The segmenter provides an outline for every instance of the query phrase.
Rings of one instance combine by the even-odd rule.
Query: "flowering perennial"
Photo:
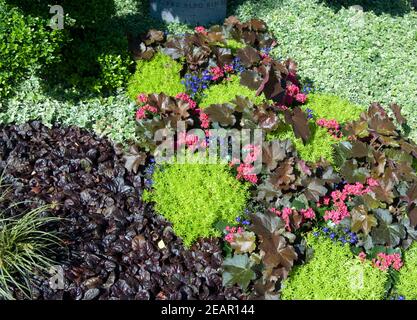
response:
[[[390,254],[382,253],[382,252],[377,254],[377,258],[373,258],[372,261],[372,265],[382,271],[386,271],[387,270],[391,267],[395,270],[400,270],[403,265],[403,263],[401,257],[399,253]],[[360,254],[359,252],[358,258],[363,262],[364,262],[367,256],[365,252],[361,252]]]
[[[342,135],[340,124],[337,121],[333,119],[329,120],[323,118],[316,120],[316,124],[321,127],[327,128],[328,131],[334,138],[339,139],[343,136]]]
[[[333,202],[334,209],[325,211],[324,220],[330,220],[336,224],[338,224],[345,218],[350,216],[348,208],[345,202],[349,197],[354,196],[359,196],[367,193],[371,191],[369,187],[366,187],[362,184],[357,182],[356,184],[346,184],[342,191],[338,190],[331,192],[331,199]],[[330,203],[330,198],[325,197],[323,201],[326,206]],[[320,206],[320,204],[317,205]]]
[[[275,208],[270,208],[270,211],[275,214],[279,217],[285,222],[285,226],[288,231],[291,231],[291,223],[290,218],[292,215],[301,214],[302,217],[306,220],[316,219],[315,218],[316,216],[312,208],[305,209],[301,209],[299,213],[296,209],[285,207],[281,211]]]
[[[226,228],[227,233],[224,239],[228,242],[230,243],[233,242],[235,233],[240,234],[244,231],[242,227],[234,227],[226,226],[225,230]]]

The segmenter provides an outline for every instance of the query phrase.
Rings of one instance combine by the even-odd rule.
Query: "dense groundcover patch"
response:
[[[122,156],[116,152],[109,141],[73,127],[54,127],[50,130],[36,121],[24,125],[1,128],[1,163],[5,181],[14,189],[9,199],[13,201],[30,201],[29,206],[52,204],[51,215],[64,218],[57,228],[65,243],[54,259],[63,264],[65,275],[65,290],[52,291],[48,284],[49,277],[33,276],[33,298],[46,299],[194,299],[211,299],[238,298],[242,295],[238,288],[223,288],[219,269],[223,260],[219,241],[215,239],[197,241],[190,250],[185,249],[174,233],[170,224],[141,201],[143,182],[140,174],[131,174],[124,168]],[[16,298],[22,297],[20,291],[16,290]],[[8,203],[1,202],[3,211]]]
[[[51,243],[52,260],[64,267],[65,286],[57,290],[48,286],[48,275],[41,266],[25,276],[14,273],[15,282],[7,282],[13,298],[28,298],[18,282],[27,279],[31,285],[33,298],[106,299],[379,299],[413,298],[412,272],[417,234],[417,145],[403,134],[410,128],[399,105],[372,103],[366,108],[329,94],[311,93],[310,85],[299,78],[298,63],[291,59],[275,59],[273,54],[281,45],[262,20],[254,19],[243,22],[231,15],[221,26],[197,27],[193,31],[179,35],[152,29],[137,37],[128,37],[132,55],[136,62],[136,71],[126,82],[128,94],[121,121],[117,124],[96,115],[102,111],[87,108],[85,124],[100,118],[99,128],[108,133],[128,122],[128,138],[122,146],[75,127],[56,125],[49,128],[38,122],[2,127],[0,142],[1,167],[5,182],[13,187],[1,201],[3,226],[18,221],[22,209],[42,207],[40,216],[61,218],[38,226],[42,232],[58,232],[60,241]],[[221,134],[226,132],[240,141],[238,153]],[[214,152],[216,164],[204,163]],[[20,203],[15,209],[6,210],[10,203]],[[111,96],[107,107],[113,108]]]

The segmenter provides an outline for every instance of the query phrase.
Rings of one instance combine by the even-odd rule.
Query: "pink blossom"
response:
[[[370,177],[367,179],[367,183],[370,187],[374,187],[379,186],[379,182],[376,180]]]
[[[301,213],[305,219],[314,219],[316,216],[312,208],[307,208],[309,209],[301,209]]]
[[[206,29],[204,29],[206,28],[202,26],[198,26],[194,28],[195,32],[198,33],[205,35],[207,35],[208,34]]]
[[[258,181],[257,175],[253,173],[253,169],[254,169],[253,165],[243,163],[238,166],[237,171],[238,172],[236,177],[239,181],[241,179],[251,182],[252,184],[256,184]]]
[[[137,96],[137,100],[141,103],[146,103],[148,100],[148,98],[146,94],[142,93]]]
[[[218,66],[214,67],[212,67],[210,68],[210,72],[212,75],[212,80],[215,81],[223,77],[224,77],[224,73],[223,69]]]
[[[189,110],[190,109],[195,109],[197,105],[195,101],[189,96],[185,93],[180,93],[176,95],[176,98],[183,101],[188,103]]]
[[[297,94],[295,97],[296,101],[297,101],[304,104],[306,102],[307,98],[307,96],[305,94],[301,93]]]
[[[243,151],[247,151],[248,153],[245,158],[244,161],[244,163],[248,163],[247,164],[255,162],[257,158],[258,158],[262,151],[260,147],[255,145],[250,144],[244,147],[243,146]]]
[[[146,118],[145,111],[142,107],[140,108],[136,111],[136,120],[140,120]]]
[[[358,257],[363,263],[365,261],[366,257],[366,253],[362,251],[362,253],[361,251],[358,255]]]
[[[201,123],[201,127],[204,129],[205,129],[209,128],[210,124],[209,116],[205,113],[202,111],[200,111],[199,119]]]
[[[337,139],[341,138],[342,137],[342,133],[340,130],[340,125],[337,121],[333,119],[329,120],[323,118],[316,120],[316,124],[322,127],[327,128],[329,133],[334,137]]]
[[[291,84],[287,86],[286,91],[287,95],[288,95],[295,98],[300,92],[300,91],[299,87],[294,84]]]
[[[143,106],[143,109],[152,113],[157,113],[157,111],[158,111],[156,107],[146,104],[147,105]]]
[[[288,110],[288,107],[285,105],[277,105],[277,107],[278,109],[283,111]]]
[[[223,68],[224,72],[228,72],[229,73],[233,72],[233,65],[227,64],[223,66]]]
[[[376,260],[375,257],[372,261],[373,265],[383,271],[387,270],[389,267],[393,267],[395,270],[399,270],[403,265],[403,263],[401,259],[401,257],[398,253],[390,254],[382,253],[378,253]]]

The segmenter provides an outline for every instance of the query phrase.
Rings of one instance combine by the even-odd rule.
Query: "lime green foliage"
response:
[[[236,51],[238,49],[246,47],[244,46],[246,45],[241,42],[237,41],[233,39],[230,39],[226,41],[226,47],[232,50],[232,52]]]
[[[310,0],[249,0],[242,2],[238,1],[229,14],[234,14],[243,20],[257,17],[264,20],[279,42],[273,53],[282,58],[290,57],[299,63],[299,75],[303,78],[310,78],[318,90],[332,93],[362,105],[367,106],[376,100],[386,105],[395,101],[401,106],[412,130],[410,136],[417,140],[417,97],[415,93],[417,85],[417,56],[415,52],[417,44],[417,10],[406,10],[393,10],[393,7],[405,7],[405,1],[382,0],[376,1],[367,1],[362,13],[343,6],[335,10],[333,6],[334,1]],[[363,1],[349,1],[349,3],[363,5]],[[396,11],[402,11],[399,15]]]
[[[247,87],[240,84],[240,77],[236,75],[231,77],[230,81],[224,81],[218,84],[210,86],[204,93],[205,95],[200,103],[200,107],[206,107],[212,104],[220,104],[230,102],[235,99],[237,95],[246,97],[256,104],[262,103],[265,99],[264,95],[256,96],[256,91],[252,90]]]
[[[291,127],[287,125],[282,126],[266,137],[270,140],[276,139],[281,140],[290,139],[295,146],[301,158],[306,161],[317,162],[322,157],[333,164],[333,149],[332,145],[340,141],[334,138],[328,133],[326,128],[319,127],[311,121],[310,128],[312,135],[308,142],[305,145],[300,138],[296,138]],[[355,105],[344,99],[339,98],[335,96],[326,94],[309,94],[307,103],[301,107],[305,110],[308,108],[312,110],[316,119],[322,118],[329,119],[335,119],[341,124],[348,121],[358,119],[364,108],[360,106]]]
[[[334,242],[327,238],[322,237],[316,238],[310,234],[307,239],[308,245],[312,247],[314,251],[312,259],[304,265],[295,267],[290,274],[288,279],[283,284],[282,299],[287,300],[371,300],[383,299],[385,292],[385,283],[387,280],[387,273],[371,266],[371,262],[366,262],[362,263],[358,258],[353,256],[348,245],[344,245]]]
[[[182,164],[177,163],[166,165],[161,169],[156,170],[153,176],[153,192],[145,193],[144,200],[155,201],[155,209],[173,224],[174,232],[183,239],[185,245],[189,246],[197,239],[201,237],[219,236],[221,234],[214,228],[215,222],[222,221],[233,223],[235,218],[244,208],[248,194],[247,185],[240,182],[229,173],[228,167],[222,164],[200,164],[190,163]]]
[[[414,243],[405,253],[403,258],[404,262],[404,266],[400,269],[399,273],[399,277],[398,281],[396,285],[396,289],[398,294],[404,296],[408,300],[417,300],[417,243]]]
[[[131,78],[128,85],[128,91],[130,98],[135,99],[139,93],[160,93],[162,92],[168,95],[174,96],[179,93],[185,91],[185,87],[181,83],[180,72],[183,66],[168,56],[158,52],[150,61],[138,60],[135,74]]]
[[[349,121],[353,120],[357,120],[362,112],[367,109],[362,106],[356,105],[352,103],[345,99],[340,98],[336,96],[328,94],[314,94],[309,94],[307,102],[303,107],[304,111],[307,108],[312,109],[316,118],[334,119],[342,124]]]
[[[311,121],[309,124],[312,134],[309,141],[305,144],[303,143],[302,139],[296,137],[291,126],[287,125],[282,125],[274,132],[267,135],[267,139],[271,141],[275,139],[280,140],[284,140],[288,139],[292,141],[301,159],[315,163],[322,157],[331,163],[333,163],[333,149],[332,145],[340,141],[332,137],[327,131],[327,129],[318,126]]]
[[[12,92],[16,83],[26,77],[31,69],[36,69],[40,70],[43,66],[50,64],[59,60],[59,56],[56,54],[64,38],[62,31],[54,31],[47,27],[47,20],[36,17],[26,16],[19,9],[8,5],[2,0],[0,0],[0,98],[4,97]]]

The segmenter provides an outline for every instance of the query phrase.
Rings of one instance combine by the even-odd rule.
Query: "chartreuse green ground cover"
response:
[[[230,173],[227,165],[221,164],[176,163],[163,165],[156,170],[153,175],[153,192],[145,192],[144,199],[155,203],[155,210],[172,223],[175,233],[183,239],[185,245],[189,246],[200,237],[220,236],[220,232],[215,227],[217,222],[233,223],[235,219],[244,209],[248,196],[248,185],[240,182]]]
[[[400,15],[390,13],[389,8],[401,5],[403,1],[394,1],[388,0],[374,1],[366,7],[363,13],[342,7],[338,11],[331,7],[332,1],[308,0],[303,1],[293,0],[250,0],[236,2],[240,5],[232,5],[234,13],[243,20],[257,17],[263,19],[279,41],[279,44],[273,52],[275,56],[283,58],[291,57],[298,62],[300,77],[311,80],[318,91],[331,93],[350,100],[354,103],[366,106],[375,101],[385,104],[396,102],[401,106],[412,130],[410,136],[417,142],[417,95],[415,94],[417,86],[417,56],[415,52],[417,45],[417,11],[409,10]],[[362,4],[361,0],[353,4]],[[376,8],[373,12],[372,7]]]
[[[259,104],[266,100],[264,94],[256,97],[256,91],[252,90],[245,86],[240,84],[240,77],[236,75],[232,75],[228,81],[224,81],[218,84],[212,85],[206,90],[204,92],[204,96],[201,101],[199,105],[203,108],[213,104],[221,104],[225,103],[230,102],[236,98],[236,96],[243,96],[248,98],[255,104]]]
[[[400,269],[398,281],[396,285],[396,290],[399,295],[404,297],[408,300],[417,300],[417,245],[415,242],[404,254],[404,266]]]
[[[171,96],[175,96],[179,93],[185,91],[185,87],[181,82],[180,72],[182,68],[182,65],[163,53],[157,53],[150,61],[142,60],[138,60],[136,63],[136,71],[129,81],[128,90],[129,95],[132,99],[136,98],[138,94],[143,93],[149,94],[154,93],[164,93]]]
[[[292,127],[288,125],[283,125],[274,132],[267,136],[268,139],[291,140],[294,144],[297,151],[302,159],[313,162],[319,161],[321,157],[333,164],[333,149],[332,145],[341,141],[334,138],[328,133],[326,128],[319,127],[314,122],[314,120],[310,120],[310,128],[312,135],[309,141],[304,144],[300,138],[295,137]],[[335,119],[341,124],[349,121],[358,119],[360,115],[365,109],[364,107],[350,103],[348,100],[339,98],[332,94],[308,94],[308,99],[306,104],[301,107],[305,110],[308,109],[312,110],[315,119],[325,118],[326,119]]]
[[[306,264],[294,267],[289,276],[283,284],[282,295],[282,300],[378,300],[383,299],[385,292],[385,284],[387,280],[387,273],[373,267],[369,261],[362,262],[352,254],[348,244],[344,245],[334,242],[328,238],[320,237],[316,238],[310,234],[307,238],[307,244],[314,250],[312,258]]]

